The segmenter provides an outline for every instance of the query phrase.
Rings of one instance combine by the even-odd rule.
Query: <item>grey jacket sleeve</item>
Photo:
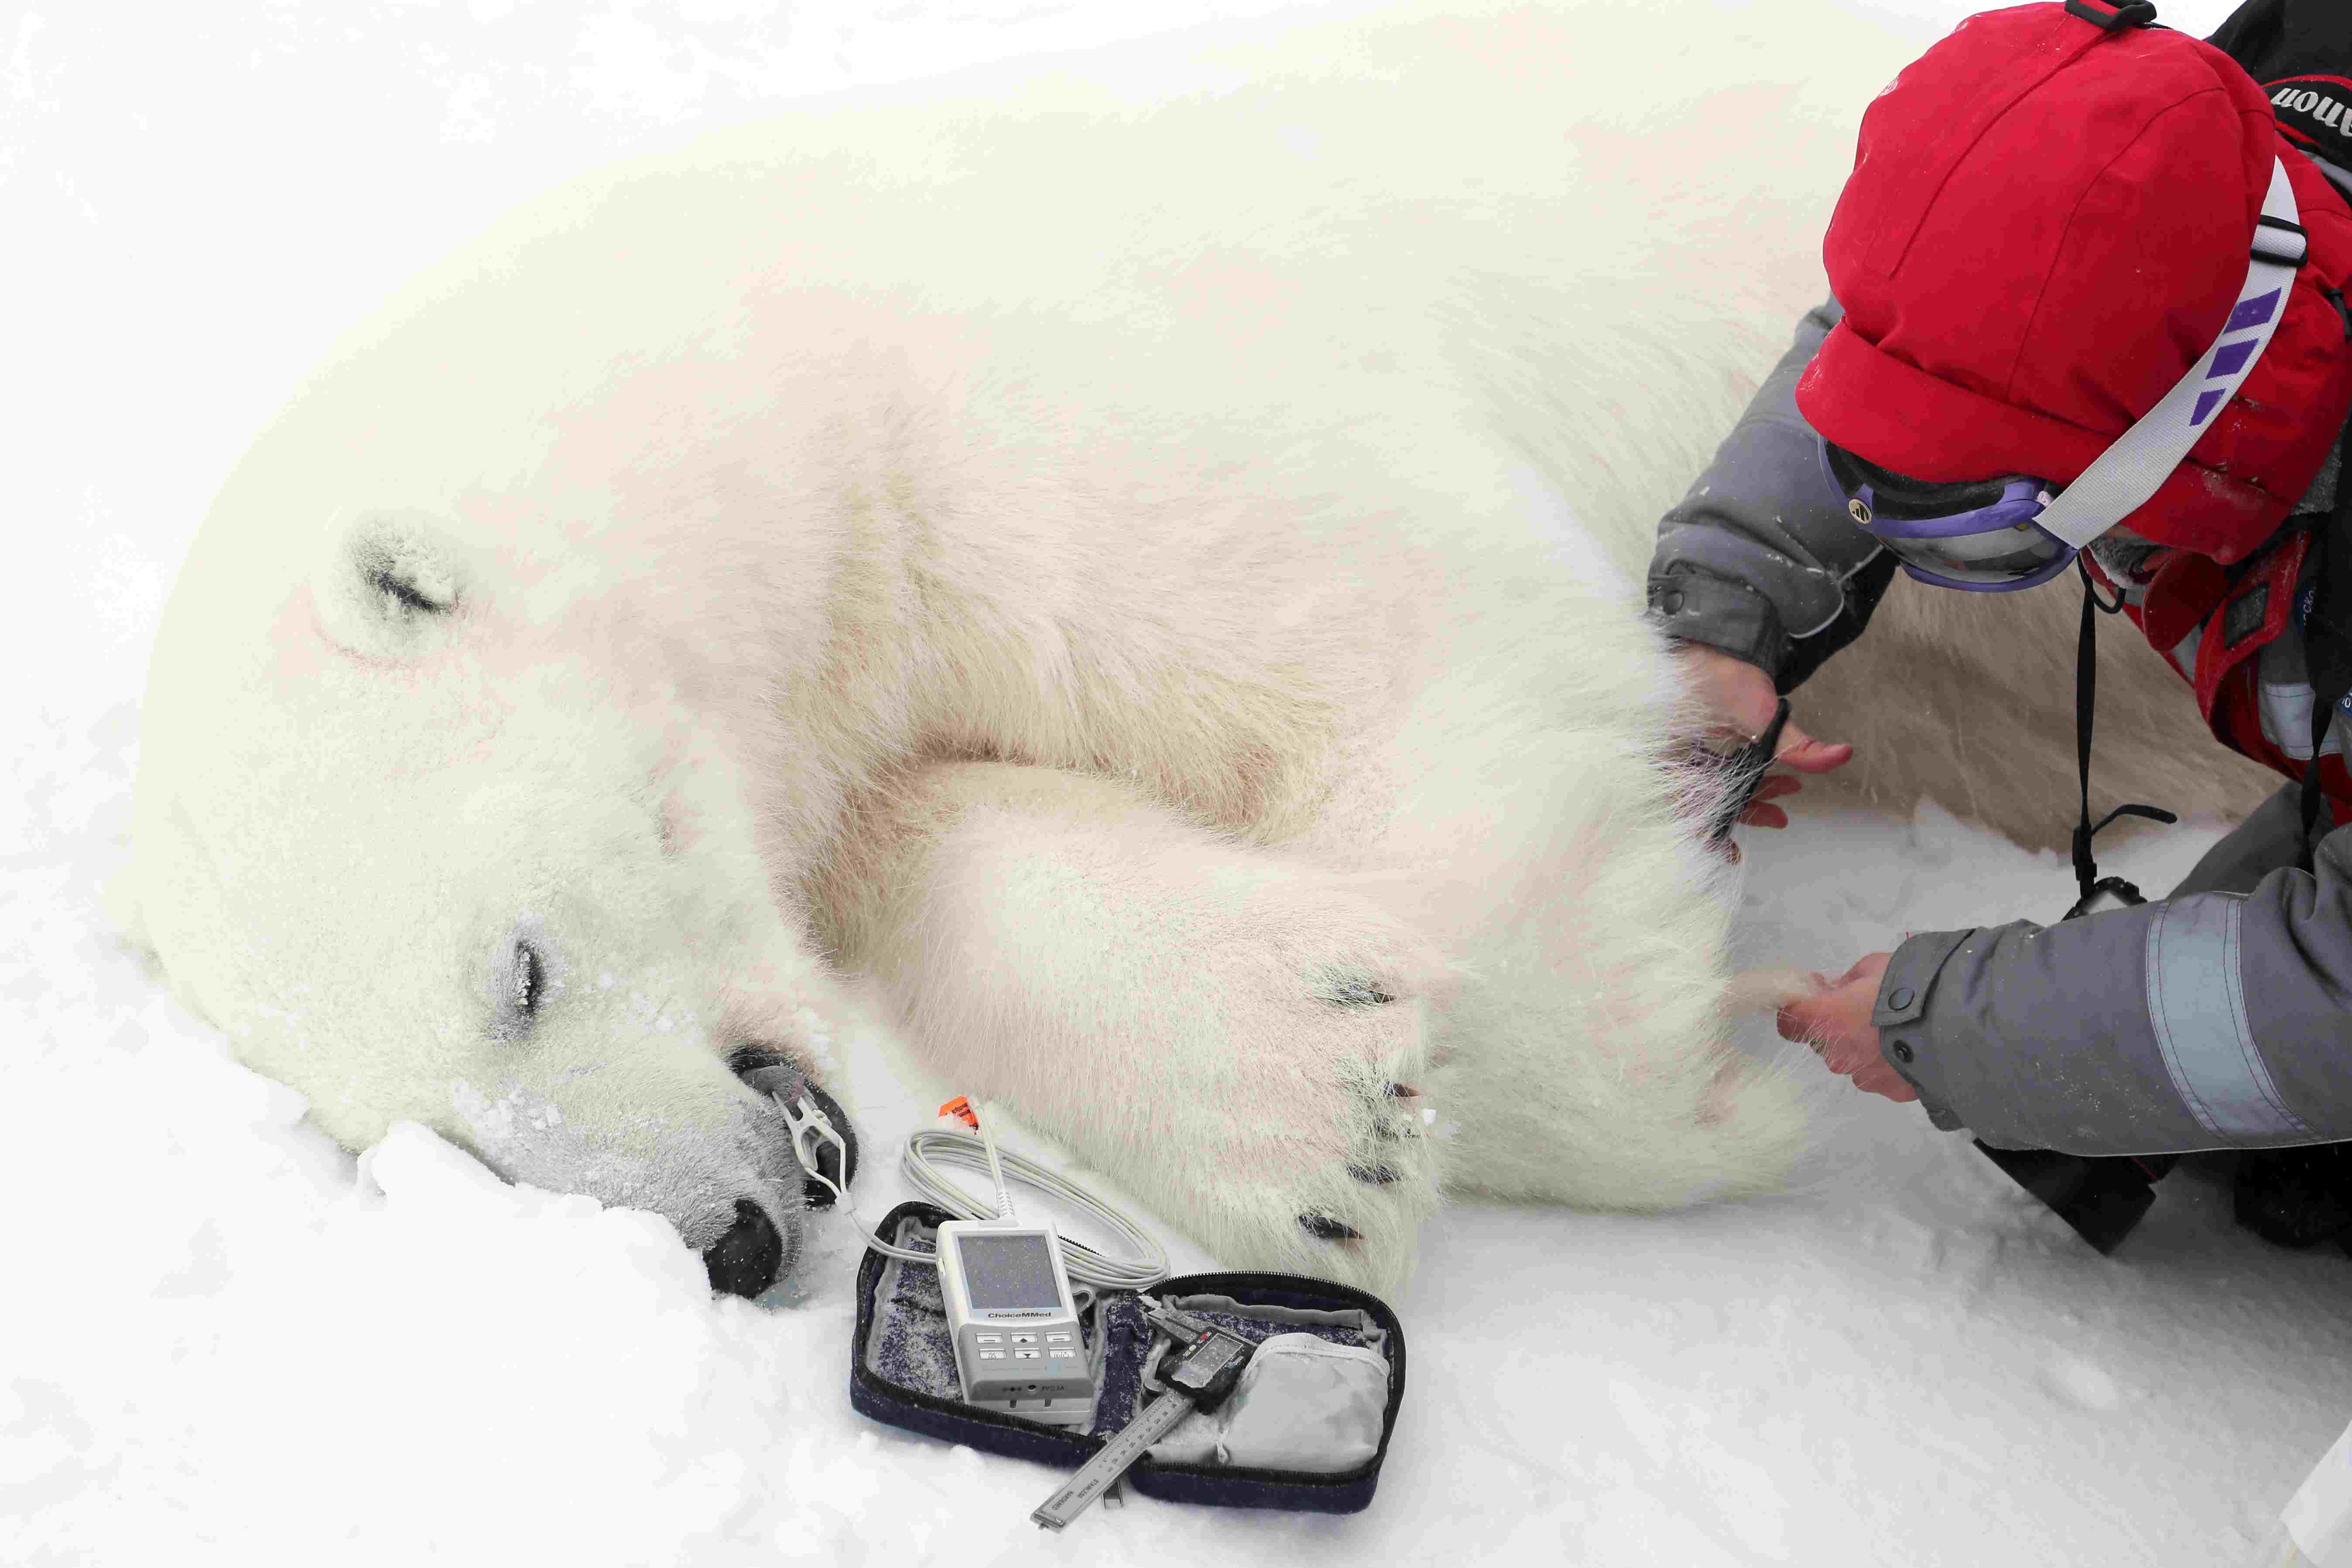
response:
[[[1821,470],[1817,439],[1794,405],[1796,382],[1843,311],[1831,300],[1801,319],[1795,339],[1682,501],[1663,518],[1648,581],[1649,607],[1669,635],[1717,647],[1765,669],[1785,693],[1861,632],[1894,572],[1896,563],[1852,521]]]
[[[2323,839],[2311,875],[2291,867],[2268,872],[2246,892],[2204,891],[2042,927],[2028,923],[1914,936],[1898,950],[1885,974],[1874,1015],[1885,1060],[1915,1087],[1937,1126],[1966,1127],[1987,1144],[2103,1155],[2352,1141],[2352,826]]]

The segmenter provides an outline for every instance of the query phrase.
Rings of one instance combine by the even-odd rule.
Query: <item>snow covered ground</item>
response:
[[[208,7],[57,6],[0,21],[0,300],[5,300],[8,608],[0,617],[0,1562],[33,1563],[1195,1562],[2183,1565],[2249,1562],[2284,1498],[2352,1415],[2352,1260],[2274,1252],[2234,1231],[2219,1174],[2184,1171],[2118,1258],[2102,1260],[1916,1110],[1839,1095],[1831,1141],[1801,1190],[1780,1199],[1655,1219],[1468,1207],[1432,1225],[1418,1280],[1398,1303],[1412,1342],[1412,1386],[1375,1508],[1345,1521],[1182,1510],[1139,1500],[1049,1540],[1024,1521],[1050,1473],[871,1426],[845,1405],[852,1239],[835,1226],[789,1302],[711,1300],[698,1262],[653,1217],[504,1186],[428,1136],[397,1136],[356,1162],[301,1123],[299,1098],[236,1067],[110,937],[102,889],[121,858],[146,641],[188,533],[228,465],[328,340],[403,276],[507,204],[565,174],[804,93],[1280,7],[1266,0],[717,0],[295,5],[235,0]],[[1897,933],[2063,908],[2065,870],[1931,812],[1915,823],[1818,816],[1751,841],[1747,956],[1836,969]],[[867,1041],[850,1041],[870,1148],[886,1152],[943,1096]],[[2115,856],[2126,873],[2160,887],[2214,837],[2182,828]],[[860,1196],[869,1215],[891,1200],[887,1156]],[[2174,24],[2203,30],[2224,6],[2166,7]]]

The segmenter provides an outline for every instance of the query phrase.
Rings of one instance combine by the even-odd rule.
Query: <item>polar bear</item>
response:
[[[802,1222],[802,1180],[754,1068],[832,1079],[824,1035],[868,1008],[961,1089],[1002,1100],[1225,1260],[1394,1287],[1444,1192],[1648,1210],[1771,1187],[1802,1142],[1798,1094],[1732,1040],[1724,962],[1731,874],[1698,837],[1710,780],[1677,762],[1689,731],[1673,663],[1638,610],[1648,534],[1821,285],[1814,245],[1868,91],[1921,45],[1805,0],[1664,26],[1646,3],[1450,0],[1034,71],[1016,87],[908,89],[727,132],[571,184],[501,221],[352,331],[241,461],[214,504],[165,611],[142,718],[131,883],[141,929],[181,995],[353,1148],[406,1119],[438,1130],[509,1178],[664,1213],[728,1288],[754,1291],[788,1265]]]

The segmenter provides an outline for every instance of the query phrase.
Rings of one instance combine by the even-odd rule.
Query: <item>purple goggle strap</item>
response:
[[[2017,477],[2007,481],[2000,498],[1989,505],[1931,519],[1897,520],[1878,513],[1874,490],[1866,482],[1849,495],[1830,467],[1825,441],[1821,448],[1822,468],[1833,489],[1864,506],[1872,521],[1859,525],[1895,552],[1908,576],[1933,585],[1968,592],[2011,592],[2038,585],[2063,573],[2076,553],[2074,548],[2043,531],[2034,521],[2042,511],[2049,487],[2033,478]],[[1915,563],[1903,547],[1907,541],[1955,538],[2011,530],[2025,524],[2052,546],[2055,554],[2049,563],[2016,578],[1995,582],[1976,582],[1951,577]]]

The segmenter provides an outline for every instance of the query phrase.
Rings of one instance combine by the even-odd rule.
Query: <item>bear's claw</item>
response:
[[[1325,985],[1319,994],[1323,1000],[1338,1005],[1381,1005],[1393,1003],[1396,995],[1366,975],[1332,975],[1327,977]]]

